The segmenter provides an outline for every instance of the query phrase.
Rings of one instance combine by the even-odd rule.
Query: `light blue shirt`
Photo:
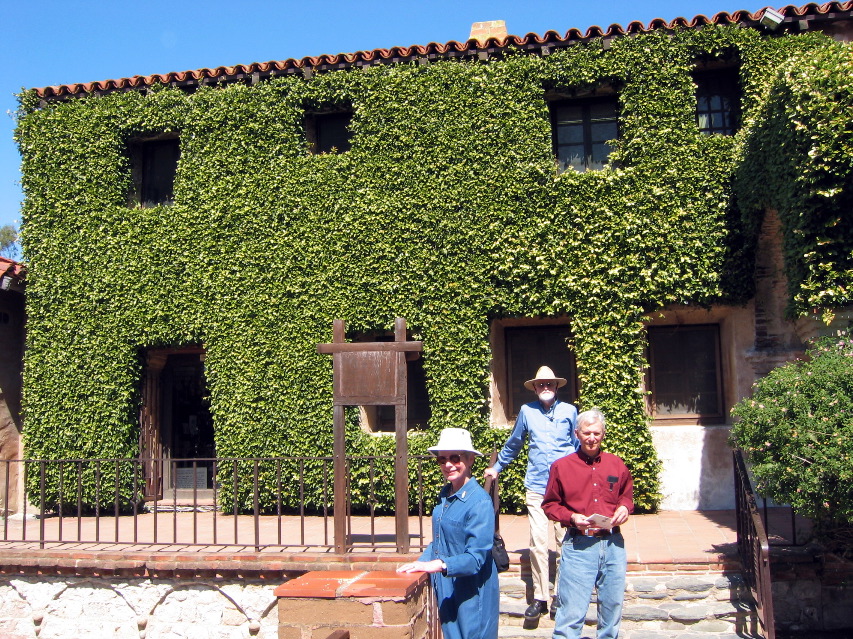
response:
[[[547,486],[551,464],[558,459],[577,451],[580,445],[575,432],[576,422],[578,413],[574,405],[556,400],[549,410],[545,411],[541,403],[537,400],[522,406],[512,432],[500,452],[493,468],[500,472],[510,464],[518,455],[526,438],[529,444],[527,469],[524,482],[525,489],[544,495]]]

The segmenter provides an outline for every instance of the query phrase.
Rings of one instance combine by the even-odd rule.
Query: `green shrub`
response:
[[[837,337],[822,339],[812,344],[805,360],[797,360],[776,369],[755,384],[753,396],[742,400],[731,412],[739,419],[733,429],[734,442],[742,449],[751,465],[758,492],[780,503],[790,504],[797,512],[813,519],[816,525],[816,534],[825,541],[832,542],[833,533],[848,528],[853,516],[853,376],[853,335],[845,333]]]

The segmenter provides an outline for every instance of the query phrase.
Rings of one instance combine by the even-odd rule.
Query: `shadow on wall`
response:
[[[730,425],[699,426],[695,425],[652,426],[653,441],[663,465],[661,477],[662,510],[722,510],[733,509],[735,504],[731,449],[728,443]]]

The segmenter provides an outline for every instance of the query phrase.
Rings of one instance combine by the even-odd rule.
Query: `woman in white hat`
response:
[[[433,512],[433,540],[418,560],[399,566],[398,572],[431,572],[431,582],[435,591],[444,639],[496,639],[498,631],[498,575],[491,553],[494,534],[494,512],[491,498],[472,476],[472,463],[481,453],[474,449],[469,431],[457,427],[442,430],[438,444],[428,449],[435,457],[445,478],[448,482],[441,490],[438,502]]]

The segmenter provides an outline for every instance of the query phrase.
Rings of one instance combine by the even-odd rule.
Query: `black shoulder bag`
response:
[[[487,481],[487,491],[492,498],[495,514],[495,529],[491,553],[498,572],[506,572],[509,568],[510,560],[502,537],[499,532],[499,505],[498,482],[489,478]]]

